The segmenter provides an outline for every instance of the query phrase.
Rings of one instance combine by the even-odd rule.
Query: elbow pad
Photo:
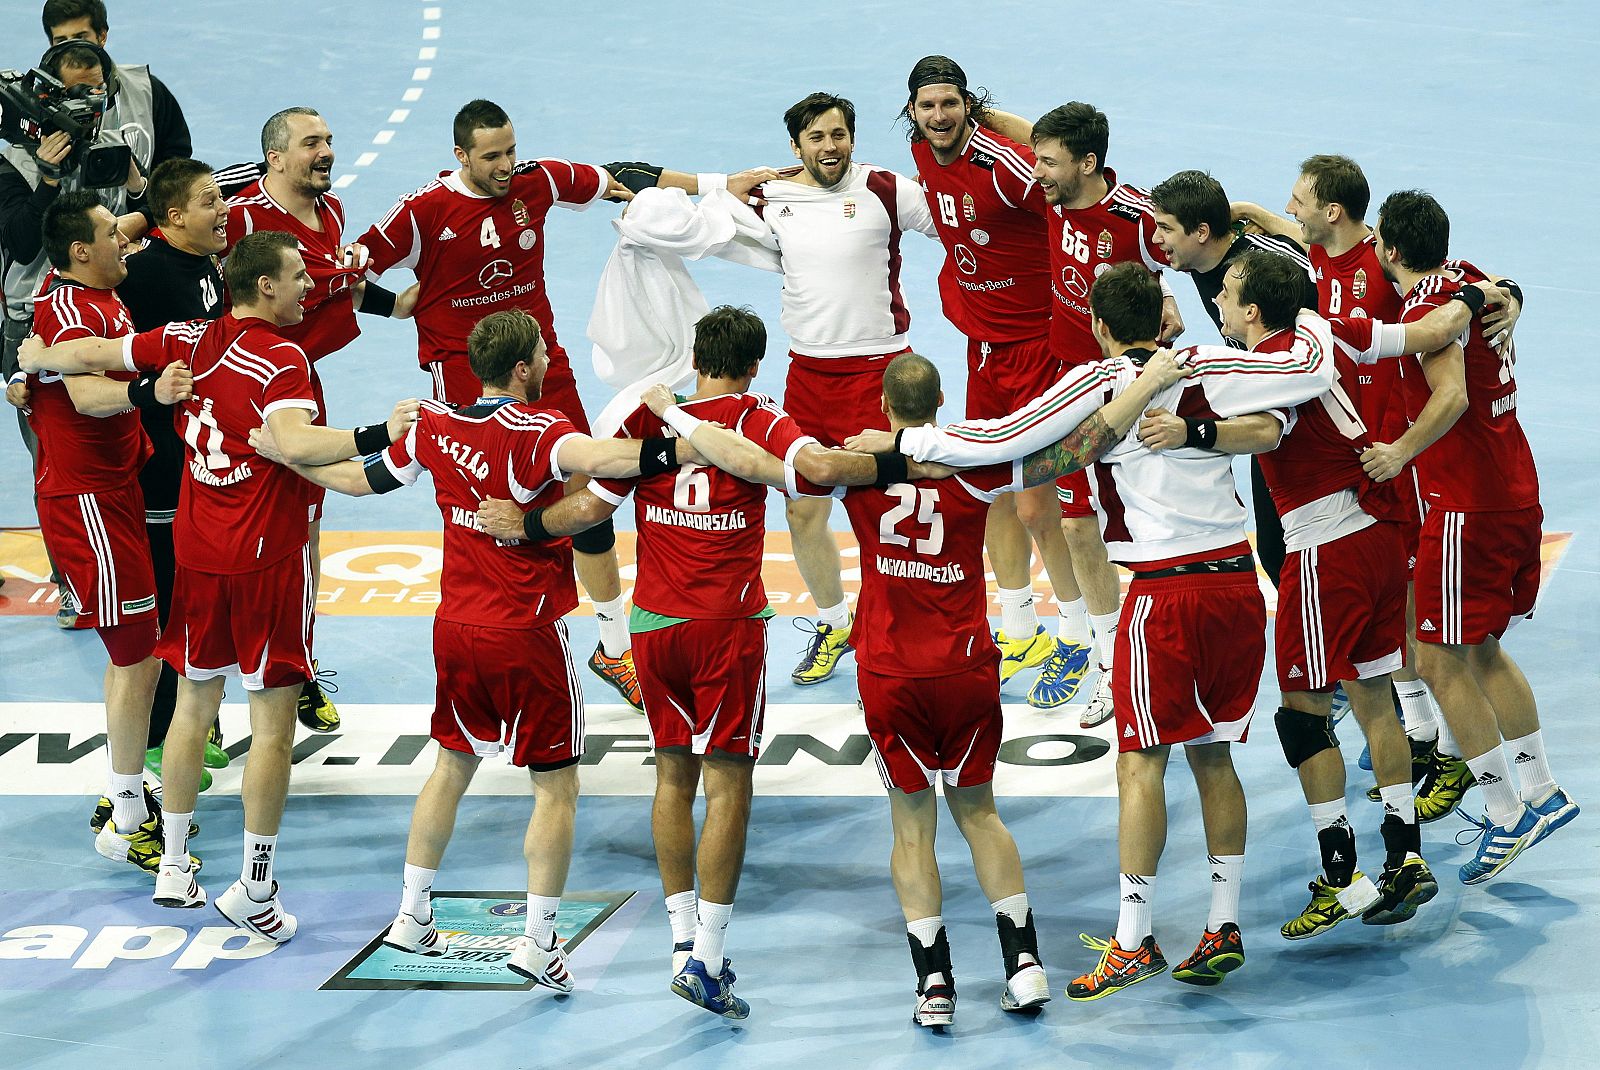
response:
[[[571,536],[572,544],[574,551],[587,554],[603,554],[612,550],[615,544],[615,531],[612,519],[608,518],[594,526]]]

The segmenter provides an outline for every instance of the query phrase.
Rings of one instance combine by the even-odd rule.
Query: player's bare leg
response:
[[[673,896],[694,891],[695,837],[693,808],[700,778],[701,758],[686,750],[659,748],[656,752],[656,787],[652,811],[652,835],[664,896],[670,900]],[[692,939],[693,926],[689,924],[687,934],[680,938],[676,927],[674,931],[675,942]]]
[[[110,815],[96,830],[96,851],[112,861],[127,862],[147,870],[157,866],[162,847],[158,821],[149,810],[144,782],[144,751],[149,730],[150,708],[163,663],[151,655],[136,664],[121,666],[109,661],[104,676],[109,784],[103,803],[109,803]]]
[[[831,676],[839,661],[848,650],[851,621],[842,585],[840,554],[829,525],[832,501],[828,498],[804,498],[786,502],[786,515],[796,565],[817,608],[818,618],[817,633],[810,643],[804,658],[790,676],[795,683],[805,685],[818,683]]]
[[[159,905],[189,909],[205,905],[207,898],[194,876],[199,862],[188,851],[187,841],[203,770],[204,745],[219,711],[225,684],[221,678],[198,682],[179,676],[174,711],[165,744],[163,768],[163,847],[153,899]]]
[[[508,968],[562,994],[572,992],[572,982],[556,931],[557,913],[570,865],[579,788],[577,762],[552,770],[529,770],[535,803],[523,844],[528,876],[527,909],[524,937],[514,943]]]
[[[888,790],[893,838],[891,857],[891,878],[905,919],[912,960],[918,979],[912,1021],[929,1028],[952,1025],[955,1006],[955,991],[948,939],[942,917],[942,888],[934,849],[937,830],[937,792],[931,788],[909,794],[891,786]]]
[[[1154,876],[1166,843],[1167,821],[1164,778],[1171,747],[1159,746],[1144,750],[1119,753],[1116,764],[1119,806],[1118,844],[1121,873]]]
[[[291,771],[295,709],[300,687],[296,685],[248,692],[251,730],[251,743],[246,762],[241,791],[246,829],[257,834],[276,836],[286,801]]]
[[[643,712],[643,700],[631,652],[631,642],[618,561],[612,530],[608,523],[574,538],[574,564],[579,580],[594,606],[600,641],[588,662],[589,667],[637,711]],[[579,475],[567,480],[563,494],[572,495],[588,485],[588,476]]]
[[[1096,666],[1100,671],[1093,696],[1081,722],[1081,727],[1092,727],[1108,720],[1112,712],[1111,691],[1111,674],[1114,662],[1115,639],[1120,601],[1120,582],[1116,567],[1110,562],[1096,517],[1062,519],[1061,526],[1077,582],[1083,593],[1084,607],[1092,625]]]
[[[460,800],[469,786],[481,761],[478,756],[440,747],[437,751],[435,767],[417,798],[408,835],[400,910],[384,937],[384,943],[399,950],[431,957],[441,956],[448,950],[447,943],[434,928],[431,904],[431,888],[454,829]]]
[[[951,815],[969,847],[978,881],[994,912],[1008,985],[1001,999],[1002,1010],[1017,1011],[1034,1009],[1049,1001],[1049,986],[1039,955],[1037,936],[1025,888],[1022,867],[1015,841],[997,813],[991,782],[967,787],[945,785],[945,799]]]
[[[1540,729],[1536,700],[1526,677],[1498,640],[1491,636],[1472,649],[1470,661],[1474,677],[1493,711],[1501,737],[1510,740],[1525,736]]]
[[[696,854],[699,893],[696,906],[697,922],[689,954],[674,976],[673,991],[705,1007],[701,995],[713,985],[732,984],[731,975],[726,973],[725,942],[744,859],[753,785],[754,759],[713,752],[699,761],[706,800],[706,814]],[[693,786],[689,787],[688,803],[692,806]],[[674,965],[680,954],[675,946]]]
[[[336,675],[334,670],[321,671],[313,660],[311,678],[302,686],[297,703],[296,713],[302,724],[313,731],[324,733],[335,731],[341,726],[341,720],[335,705],[327,696],[319,677]],[[320,548],[321,517],[309,523],[308,551],[312,574],[311,587],[314,600],[320,590],[322,567]],[[337,691],[337,687],[329,682],[326,690]]]
[[[986,515],[985,546],[997,588],[1001,614],[1001,626],[996,637],[1001,653],[1000,679],[1002,684],[1022,670],[1042,664],[1054,648],[1054,641],[1040,624],[1032,584],[1030,535],[1016,514],[1015,494],[1008,493],[997,497]]]
[[[1092,650],[1087,618],[1082,610],[1083,594],[1079,586],[1071,554],[1062,529],[1059,501],[1053,484],[1046,484],[1017,494],[1016,499],[1019,518],[1037,547],[1058,604],[1058,632],[1055,645],[1028,697],[1029,704],[1042,708],[1052,708],[1066,703],[1074,697],[1091,666]]]
[[[1230,743],[1215,743],[1201,745],[1185,745],[1185,755],[1196,783],[1200,800],[1208,850],[1213,855],[1243,855],[1245,848],[1248,806],[1231,758]]]

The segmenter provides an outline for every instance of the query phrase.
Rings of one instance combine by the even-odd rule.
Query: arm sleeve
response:
[[[1404,326],[1364,318],[1337,318],[1329,320],[1336,347],[1356,364],[1372,364],[1381,359],[1406,355]],[[1408,321],[1418,318],[1412,315]]]
[[[421,420],[411,425],[406,434],[375,457],[367,459],[369,485],[378,491],[378,484],[374,482],[372,468],[380,462],[388,476],[398,484],[413,485],[423,469],[417,458],[416,451],[417,429],[420,425]]]
[[[896,205],[899,224],[902,231],[916,230],[938,241],[939,236],[926,197],[917,183],[903,176],[896,175]]]
[[[245,162],[228,165],[213,172],[213,176],[224,198],[231,199],[256,182],[268,172],[264,162]]]
[[[157,165],[169,159],[190,158],[193,152],[191,134],[181,107],[174,96],[161,80],[152,74],[153,120],[151,170]]]
[[[406,198],[395,204],[383,218],[368,229],[358,241],[369,250],[369,258],[366,265],[368,277],[375,278],[395,266],[414,270],[419,262],[422,244],[420,223],[417,218],[413,198]]]
[[[1290,350],[1270,353],[1249,352],[1222,346],[1196,346],[1185,350],[1181,362],[1195,370],[1188,381],[1202,384],[1211,406],[1220,418],[1297,405],[1325,392],[1333,385],[1337,372],[1332,335],[1327,321],[1313,314],[1302,314],[1297,320],[1293,345]]]
[[[637,478],[592,478],[588,486],[598,497],[610,504],[620,506],[632,492],[637,482]],[[632,441],[642,429],[641,424],[644,417],[652,415],[642,405],[625,419],[612,437]]]
[[[1129,361],[1096,361],[1071,370],[1042,395],[1010,415],[993,420],[969,421],[942,427],[927,426],[907,429],[902,436],[902,451],[915,460],[936,462],[961,467],[973,467],[1018,459],[1061,440],[1108,401],[1122,392],[1137,376]]]
[[[582,211],[600,199],[608,184],[608,174],[603,169],[590,164],[576,163],[561,159],[544,159],[537,162],[549,182],[554,201],[564,208]]]
[[[264,389],[261,415],[264,421],[273,411],[288,408],[308,409],[315,415],[318,410],[310,380],[310,365],[303,351],[293,343],[284,341],[269,349],[268,357],[275,369]]]
[[[42,247],[42,224],[44,212],[59,194],[60,188],[41,181],[37,189],[31,187],[21,173],[8,163],[0,161],[0,245],[4,246],[8,259],[17,264],[29,264],[38,256]]]
[[[518,450],[513,453],[511,473],[513,497],[522,505],[527,505],[543,485],[553,479],[564,483],[571,474],[560,466],[559,454],[563,443],[580,436],[581,432],[565,418],[547,414],[548,419],[529,432],[536,436],[527,451]]]

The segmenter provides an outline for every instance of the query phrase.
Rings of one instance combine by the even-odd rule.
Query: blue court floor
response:
[[[339,674],[342,732],[302,740],[277,872],[302,933],[272,952],[234,935],[215,911],[166,911],[149,903],[149,883],[97,858],[86,825],[104,764],[96,739],[103,648],[0,603],[0,1067],[276,1067],[949,1066],[1592,1066],[1600,1037],[1599,955],[1600,735],[1596,733],[1600,480],[1590,457],[1595,284],[1585,256],[1589,177],[1600,165],[1593,125],[1595,26],[1588,4],[1558,3],[1493,12],[1457,5],[1352,3],[1333,10],[1243,3],[989,4],[965,9],[824,0],[793,10],[629,3],[583,8],[447,0],[337,5],[177,0],[158,6],[113,2],[111,54],[152,65],[186,108],[198,156],[215,165],[256,158],[259,124],[278,107],[310,103],[330,119],[352,238],[399,197],[451,166],[449,120],[474,95],[496,98],[514,117],[523,155],[649,160],[688,170],[732,170],[789,159],[781,111],[819,87],[849,95],[859,107],[856,159],[911,170],[897,114],[910,64],[929,51],[951,54],[1006,107],[1032,117],[1068,99],[1090,99],[1112,118],[1111,166],[1145,187],[1184,167],[1211,169],[1235,197],[1281,207],[1303,156],[1344,151],[1363,163],[1376,195],[1420,185],[1453,215],[1452,251],[1520,280],[1529,297],[1518,334],[1520,415],[1540,464],[1547,533],[1569,533],[1533,621],[1507,640],[1538,694],[1555,775],[1588,813],[1484,887],[1460,887],[1454,816],[1423,829],[1442,894],[1409,924],[1384,930],[1349,924],[1302,945],[1283,942],[1276,928],[1303,905],[1316,862],[1311,822],[1267,723],[1236,755],[1252,813],[1242,920],[1249,964],[1217,990],[1192,989],[1162,977],[1096,1004],[1070,1004],[1061,990],[1095,962],[1076,934],[1106,935],[1116,920],[1115,803],[1107,731],[1079,732],[1076,705],[1046,716],[1024,706],[1025,677],[1007,686],[1007,745],[995,785],[1022,852],[1055,1001],[1030,1020],[997,1009],[1003,973],[990,916],[953,829],[939,842],[960,1003],[955,1030],[936,1037],[909,1024],[914,979],[888,874],[888,810],[860,741],[851,662],[833,682],[803,691],[787,681],[803,640],[782,615],[771,624],[769,756],[759,769],[748,860],[727,945],[753,1016],[737,1026],[701,1013],[668,992],[670,940],[651,848],[645,727],[595,683],[569,907],[616,907],[572,953],[579,990],[567,1000],[532,991],[323,990],[393,917],[412,796],[433,759],[420,740],[433,687],[426,616],[323,616],[317,655]],[[530,802],[516,772],[487,767],[463,811],[437,889],[515,893],[526,882],[519,849]],[[323,365],[334,423],[367,423],[395,398],[425,391],[411,326],[364,319],[361,340]],[[616,208],[550,218],[547,274],[559,329],[592,412],[607,399],[586,366],[583,335]],[[1171,831],[1156,898],[1156,934],[1170,960],[1187,954],[1204,922],[1209,893],[1193,782],[1177,760],[1168,779]],[[937,304],[938,246],[909,235],[904,249],[914,345],[944,369],[949,414],[961,410],[962,346]],[[202,880],[215,896],[234,878],[240,831],[237,763],[200,802]],[[728,264],[695,269],[710,301],[751,304],[771,325],[773,359],[757,385],[778,393],[782,371],[776,280]],[[330,502],[327,531],[428,531],[439,523],[428,492]],[[34,525],[26,457],[10,426],[0,429],[0,529]],[[44,46],[32,2],[0,9],[0,67],[25,67]],[[1370,860],[1379,843],[1350,724],[1350,815]],[[1177,279],[1189,340],[1216,340],[1189,284]],[[580,650],[596,641],[592,616],[572,622]],[[231,742],[245,736],[238,706],[223,712]]]

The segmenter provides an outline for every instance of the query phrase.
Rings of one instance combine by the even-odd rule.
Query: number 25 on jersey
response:
[[[944,520],[937,510],[939,495],[938,489],[924,488],[902,483],[888,486],[885,493],[900,502],[887,511],[880,520],[879,539],[883,545],[913,546],[917,555],[936,556],[944,545]],[[907,523],[914,513],[916,519]]]

